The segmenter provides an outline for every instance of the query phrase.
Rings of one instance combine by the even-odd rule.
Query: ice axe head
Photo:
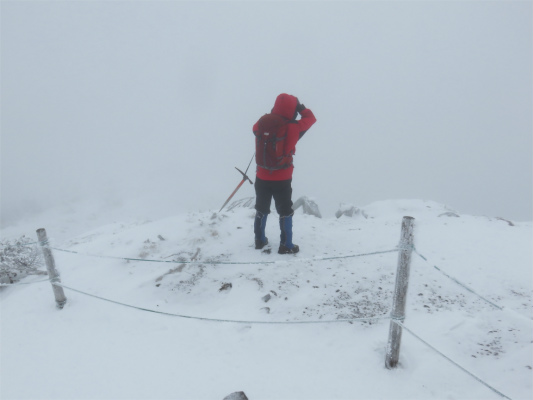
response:
[[[253,183],[250,179],[246,174],[236,167],[234,168],[238,170],[236,171],[239,171],[243,176],[243,180],[247,180],[251,183],[249,184],[253,184]]]

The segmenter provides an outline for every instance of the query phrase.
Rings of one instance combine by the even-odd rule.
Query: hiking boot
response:
[[[263,249],[268,243],[268,237],[267,239],[266,236],[264,241],[258,240],[256,238],[255,243],[255,249]]]
[[[299,252],[299,246],[292,244],[293,230],[293,214],[287,216],[283,216],[279,218],[280,228],[281,232],[280,237],[280,246],[278,252],[280,254],[294,254]]]
[[[268,214],[264,214],[258,211],[257,210],[254,223],[255,245],[255,249],[262,249],[267,243],[268,245],[268,240],[265,235],[265,231]]]
[[[281,243],[278,252],[280,254],[295,254],[299,252],[299,246],[297,245],[293,245],[292,249],[282,244]]]

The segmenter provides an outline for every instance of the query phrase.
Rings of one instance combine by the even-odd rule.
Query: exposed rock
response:
[[[304,214],[312,215],[319,218],[322,218],[318,205],[312,200],[305,196],[304,196],[295,201],[293,205],[293,210],[297,210],[300,207],[304,208],[303,209]]]
[[[361,215],[367,220],[368,216],[364,211],[357,207],[351,204],[342,203],[339,205],[339,209],[335,214],[336,217],[339,218],[344,215],[348,217],[352,217],[356,216]]]
[[[259,310],[265,313],[268,314],[270,313],[270,308],[268,307],[264,307]]]
[[[500,217],[496,217],[496,219],[502,221],[507,222],[509,226],[515,226],[514,223],[513,223],[510,221],[506,219]]]
[[[269,294],[268,294],[264,296],[263,295],[262,299],[265,303],[269,301],[271,299],[271,295]]]
[[[223,400],[249,400],[247,396],[246,396],[244,392],[240,391],[241,392],[235,392],[225,397]]]
[[[246,197],[248,198],[243,198],[235,201],[230,204],[231,205],[227,206],[226,211],[229,211],[233,209],[238,207],[243,208],[253,208],[255,205],[255,197]]]

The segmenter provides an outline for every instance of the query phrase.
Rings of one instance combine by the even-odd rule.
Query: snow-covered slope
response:
[[[406,332],[403,337],[399,368],[391,371],[383,367],[389,320],[335,322],[347,319],[389,316],[397,262],[397,247],[403,215],[415,217],[415,246],[421,257],[413,253],[405,325],[489,385],[515,400],[532,397],[533,335],[532,224],[463,215],[440,204],[416,200],[374,202],[352,217],[321,219],[296,211],[294,241],[302,247],[298,255],[283,256],[276,253],[279,231],[276,213],[270,214],[266,232],[273,247],[270,254],[253,249],[253,208],[235,207],[222,213],[198,212],[155,221],[113,223],[52,244],[63,284],[79,291],[144,309],[133,309],[65,289],[68,301],[63,311],[55,310],[51,287],[48,282],[1,288],[1,398],[60,398],[95,399],[138,398],[219,399],[236,390],[244,390],[250,399],[354,399],[358,398],[461,399],[495,399],[501,397]],[[211,319],[264,322],[317,322],[306,324],[280,324],[217,322],[176,317],[154,313],[145,310]],[[49,228],[49,237],[57,237]]]

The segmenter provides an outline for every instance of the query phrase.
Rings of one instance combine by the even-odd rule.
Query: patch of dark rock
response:
[[[232,287],[232,283],[222,283],[224,284],[220,287],[219,292],[225,291],[229,291]]]
[[[189,290],[187,293],[190,293],[190,290],[193,286],[195,286],[198,281],[204,276],[205,272],[205,266],[201,264],[197,265],[198,271],[193,274],[191,274],[191,276],[188,280],[184,280],[180,281],[176,288],[180,290]]]
[[[262,290],[263,286],[263,281],[262,283],[261,279],[257,278],[252,278],[251,280],[256,282]]]
[[[182,272],[182,271],[186,265],[187,264],[182,264],[177,267],[173,269],[171,269],[166,273],[156,278],[155,282],[160,282],[165,276],[178,272]]]
[[[262,299],[265,303],[269,301],[271,299],[271,295],[269,294],[268,294],[264,296],[263,295]]]

